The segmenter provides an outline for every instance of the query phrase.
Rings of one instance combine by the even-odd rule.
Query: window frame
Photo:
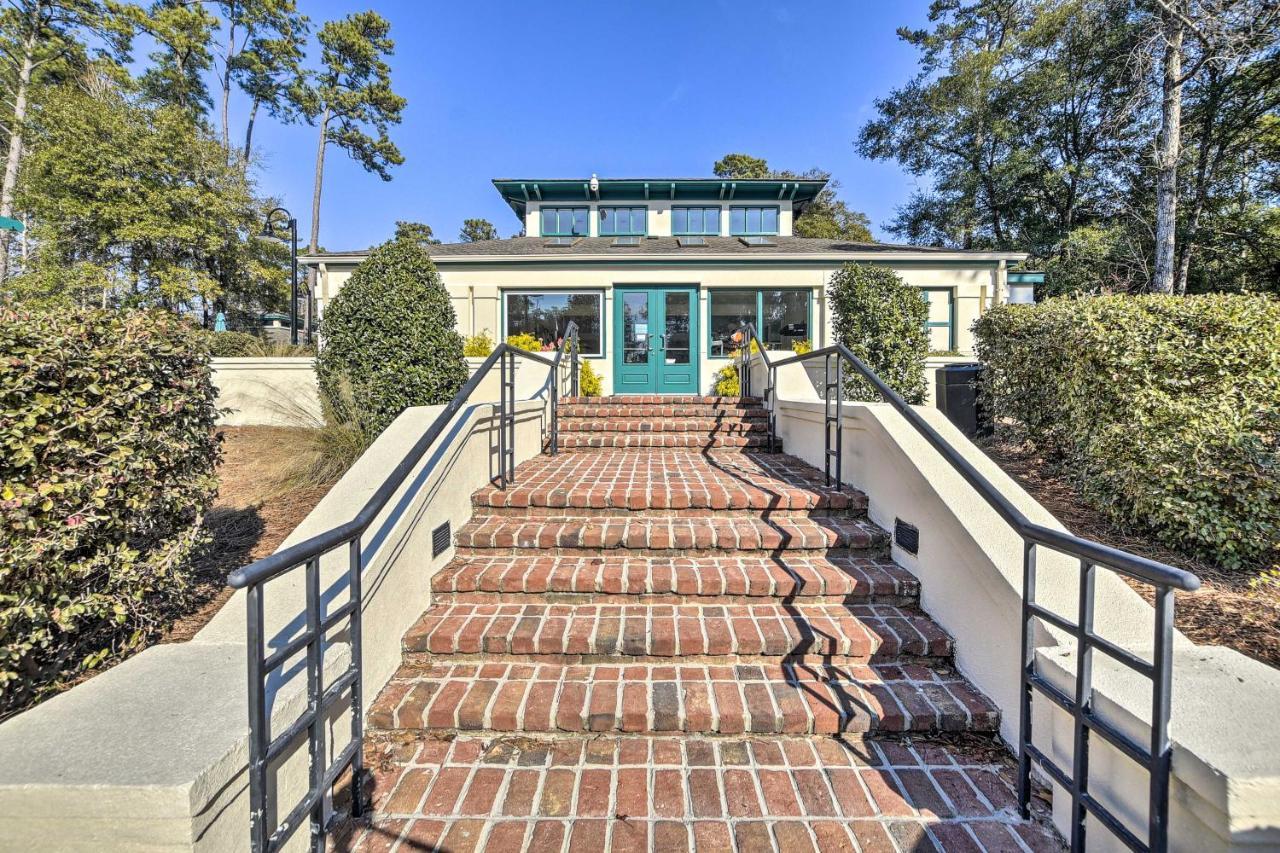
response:
[[[602,237],[635,236],[647,236],[649,232],[649,209],[647,205],[597,205],[595,214],[597,225],[597,235]],[[626,231],[611,230],[607,231],[603,228],[603,213],[607,210],[629,210],[628,223],[630,224],[632,217],[631,213],[641,209],[644,213],[644,224],[641,231],[630,230]]]
[[[741,236],[780,236],[781,226],[780,205],[730,205],[729,237]],[[773,231],[752,231],[747,229],[747,215],[744,211],[743,230],[739,231],[733,228],[733,211],[738,210],[748,211],[752,209],[765,210],[773,210],[775,214],[775,226]],[[762,226],[763,224],[763,212],[762,214]]]
[[[680,205],[671,207],[672,225],[672,236],[722,236],[722,224],[723,208],[719,205]],[[685,211],[697,210],[702,211],[702,219],[705,227],[706,211],[713,210],[715,214],[716,227],[714,231],[677,230],[675,226],[675,214],[676,210]],[[686,225],[688,220],[686,215]]]
[[[582,350],[580,354],[585,358],[602,359],[607,357],[607,331],[605,327],[605,291],[598,288],[559,288],[531,289],[500,289],[501,307],[500,328],[502,333],[501,341],[505,341],[511,334],[508,327],[509,317],[507,296],[536,296],[588,294],[598,296],[598,318],[600,333],[600,351],[595,353]]]
[[[763,291],[797,292],[805,294],[807,298],[807,317],[806,322],[810,333],[808,338],[815,349],[818,345],[812,333],[813,329],[814,307],[815,300],[811,288],[802,287],[748,287],[726,286],[707,289],[706,354],[707,359],[728,360],[728,354],[714,354],[712,350],[713,337],[712,330],[714,319],[714,299],[717,292],[732,293],[754,292],[755,298],[755,316],[753,322],[758,334],[760,334],[763,311]]]
[[[587,205],[543,205],[538,208],[540,237],[589,237],[591,233],[591,207]],[[586,212],[586,232],[582,234],[576,234],[571,230],[567,232],[558,232],[553,233],[546,230],[545,213],[552,210],[557,211],[557,229],[559,225],[559,212],[565,210],[573,211],[582,210]]]
[[[949,294],[949,314],[948,319],[945,323],[940,321],[930,321],[926,313],[925,331],[927,337],[931,337],[930,330],[934,328],[940,328],[945,326],[948,330],[948,344],[947,351],[956,351],[956,287],[934,286],[918,288],[923,292],[939,292]]]

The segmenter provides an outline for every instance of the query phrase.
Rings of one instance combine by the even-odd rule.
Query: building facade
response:
[[[750,320],[770,349],[788,350],[800,340],[818,347],[831,343],[831,319],[824,292],[832,273],[848,262],[891,266],[909,285],[920,288],[930,305],[928,328],[932,351],[969,353],[972,349],[971,324],[982,311],[1009,298],[1008,267],[1025,259],[1023,253],[966,251],[793,236],[793,223],[824,187],[824,180],[596,179],[580,180],[499,179],[493,183],[523,224],[525,236],[500,240],[434,245],[428,248],[450,295],[464,336],[487,331],[496,340],[527,332],[547,343],[559,338],[569,320],[577,321],[584,353],[604,378],[604,394],[706,393],[733,350],[732,334]],[[299,260],[318,270],[316,299],[320,315],[368,250],[307,255]]]

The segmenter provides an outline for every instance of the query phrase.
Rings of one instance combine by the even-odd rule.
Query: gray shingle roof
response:
[[[705,237],[706,246],[680,246],[676,237],[641,238],[637,246],[613,246],[614,237],[581,238],[570,246],[549,245],[549,237],[522,237],[496,240],[430,245],[428,252],[435,258],[493,256],[559,256],[604,255],[621,257],[676,254],[693,258],[699,255],[732,255],[753,256],[808,254],[823,255],[846,253],[908,252],[917,253],[958,253],[952,249],[883,243],[870,243],[836,239],[775,236],[767,238],[774,245],[762,246],[747,246],[738,237]],[[346,252],[320,252],[317,256],[361,256],[369,254],[369,249]]]

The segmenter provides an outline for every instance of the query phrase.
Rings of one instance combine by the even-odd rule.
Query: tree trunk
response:
[[[1174,292],[1185,296],[1190,263],[1198,236],[1199,225],[1207,202],[1208,188],[1217,169],[1211,167],[1211,162],[1215,165],[1223,143],[1219,141],[1215,149],[1214,135],[1215,121],[1222,101],[1223,87],[1220,71],[1215,67],[1210,67],[1206,84],[1208,95],[1205,102],[1198,135],[1198,147],[1193,200],[1183,239],[1177,248],[1177,263]]]
[[[327,144],[327,125],[330,118],[330,113],[327,107],[323,112],[318,123],[319,127],[319,138],[316,157],[314,179],[310,236],[308,251],[313,254],[319,250],[320,209],[322,190],[325,152]],[[316,270],[314,266],[309,266],[307,274],[307,294],[313,292],[316,276]]]
[[[1161,128],[1156,155],[1156,222],[1154,272],[1150,288],[1157,293],[1172,294],[1174,289],[1176,228],[1178,193],[1177,178],[1181,147],[1181,107],[1183,60],[1183,25],[1175,15],[1166,14],[1164,23],[1165,39],[1165,51],[1162,72]]]
[[[14,209],[14,198],[24,142],[23,133],[30,83],[34,66],[34,54],[40,27],[40,19],[43,3],[37,2],[32,5],[28,22],[29,30],[22,44],[23,53],[15,92],[13,118],[8,149],[0,192],[0,216],[12,217]],[[11,232],[5,231],[0,242],[0,282],[7,280],[10,266],[9,261]]]
[[[259,102],[256,98],[252,103],[247,122],[243,154],[243,158],[246,164],[249,162],[251,153],[251,142],[256,118],[256,114],[259,108]]]
[[[222,141],[228,157],[230,156],[229,125],[229,103],[232,81],[231,69],[235,50],[235,27],[234,23],[235,11],[235,5],[233,2],[228,9],[228,42],[223,74],[220,81],[222,89],[221,106]]]

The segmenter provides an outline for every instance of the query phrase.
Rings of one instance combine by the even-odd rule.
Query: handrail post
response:
[[[260,853],[267,849],[268,827],[266,750],[269,739],[262,668],[264,657],[264,621],[263,590],[260,583],[252,583],[246,591],[246,622],[248,649],[249,775],[251,850]]]
[[[1031,784],[1030,779],[1031,757],[1029,750],[1032,737],[1032,709],[1033,691],[1031,677],[1034,671],[1035,640],[1032,607],[1035,602],[1036,580],[1036,544],[1023,539],[1023,586],[1021,608],[1022,619],[1021,630],[1020,707],[1018,766],[1018,794],[1019,810],[1023,819],[1030,819]]]
[[[351,737],[353,742],[363,745],[362,656],[362,562],[361,537],[357,536],[350,542],[349,551],[348,582],[350,598],[355,604],[349,618],[350,646],[355,676],[351,688]],[[362,791],[363,751],[362,746],[356,748],[351,767],[351,809],[353,817],[359,818],[363,811]]]
[[[1155,628],[1153,662],[1154,676],[1150,750],[1152,765],[1150,775],[1149,814],[1149,848],[1154,851],[1166,850],[1168,840],[1169,784],[1171,769],[1172,749],[1168,732],[1171,713],[1171,696],[1174,607],[1174,591],[1166,585],[1158,585],[1155,591]]]
[[[571,358],[571,396],[575,398],[580,397],[579,360],[579,341],[576,329],[573,338],[573,342]]]

